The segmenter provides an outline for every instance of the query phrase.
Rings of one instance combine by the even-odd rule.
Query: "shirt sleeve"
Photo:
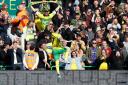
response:
[[[56,12],[57,11],[53,11],[50,15],[49,13],[49,17],[52,18],[55,16]]]
[[[39,12],[36,12],[36,15],[40,18],[44,18],[44,15]]]

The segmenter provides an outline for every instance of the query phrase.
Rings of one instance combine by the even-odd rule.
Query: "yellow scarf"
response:
[[[75,59],[72,59],[71,68],[71,70],[77,70],[77,65]]]

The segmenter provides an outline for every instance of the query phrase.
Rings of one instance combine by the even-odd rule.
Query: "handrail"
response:
[[[7,67],[13,67],[11,66],[6,66],[0,65],[0,70],[6,70]]]
[[[81,66],[84,68],[91,68],[96,66]]]

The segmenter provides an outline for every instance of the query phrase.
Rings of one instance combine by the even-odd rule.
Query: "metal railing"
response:
[[[13,67],[11,66],[6,66],[0,65],[0,70],[2,71],[7,70],[7,68]]]
[[[50,69],[52,72],[53,68],[57,67],[56,66],[51,64],[56,61],[53,60],[51,61],[50,62]],[[87,68],[92,68],[96,67],[91,65],[89,66],[81,66],[86,69]],[[63,67],[61,65],[58,67]]]

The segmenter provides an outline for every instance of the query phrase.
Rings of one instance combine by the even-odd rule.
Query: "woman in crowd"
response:
[[[84,66],[82,59],[83,58],[78,56],[78,52],[76,51],[72,51],[71,54],[71,59],[70,57],[66,63],[65,69],[68,70],[84,70],[83,66]]]
[[[101,56],[100,57],[98,62],[97,60],[97,64],[99,68],[99,70],[108,70],[109,68],[108,64],[110,63],[107,62],[108,56],[105,50],[102,50]]]

